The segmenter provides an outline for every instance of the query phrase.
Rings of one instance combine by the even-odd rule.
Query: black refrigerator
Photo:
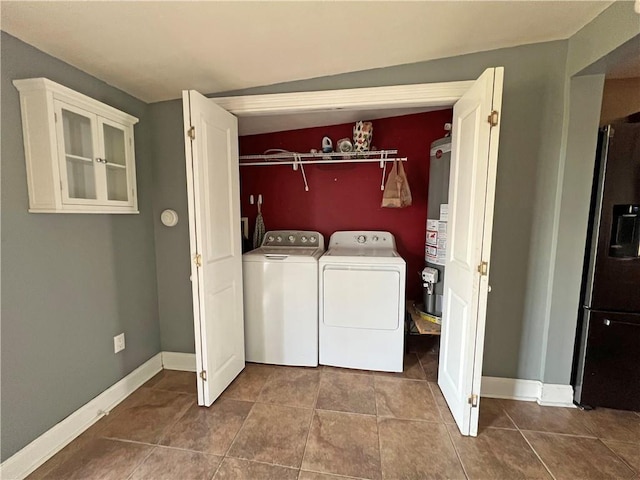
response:
[[[640,123],[610,125],[600,130],[599,135],[582,289],[581,308],[579,314],[572,378],[575,403],[586,408],[605,407],[618,409],[640,411]]]

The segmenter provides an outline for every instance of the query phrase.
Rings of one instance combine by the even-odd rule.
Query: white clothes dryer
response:
[[[288,230],[267,232],[260,247],[243,255],[243,280],[245,336],[245,359],[249,362],[297,366],[318,366],[318,261],[324,250],[324,238],[319,232]]]
[[[382,371],[401,372],[403,368],[406,264],[397,252],[394,237],[390,232],[376,231],[343,231],[334,233],[331,237],[327,251],[319,260],[319,306],[320,364],[350,368]]]

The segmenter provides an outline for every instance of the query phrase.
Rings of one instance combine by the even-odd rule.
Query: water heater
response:
[[[432,142],[430,149],[430,158],[426,230],[425,249],[425,268],[422,273],[423,285],[423,299],[425,312],[438,317],[442,315],[443,286],[445,271],[444,265],[446,256],[447,240],[448,200],[449,180],[451,156],[451,137],[447,136]],[[444,129],[449,130],[451,125],[447,124]]]

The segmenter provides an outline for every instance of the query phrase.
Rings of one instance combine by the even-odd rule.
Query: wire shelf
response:
[[[305,191],[309,191],[309,187],[304,169],[305,165],[314,165],[362,163],[378,163],[382,171],[382,175],[381,190],[384,190],[384,181],[386,173],[386,164],[389,162],[401,161],[406,162],[408,157],[397,158],[397,150],[379,150],[364,152],[299,153],[287,151],[280,151],[273,153],[267,153],[260,155],[245,155],[239,157],[239,166],[264,166],[287,165],[292,166],[293,170],[300,170],[304,183],[304,187]]]
[[[406,157],[400,158],[396,158],[398,150],[375,150],[377,151],[359,152],[304,153],[290,152],[284,152],[256,155],[244,155],[239,157],[239,161],[240,166],[294,165],[325,164],[338,163],[363,163],[401,161],[407,161]]]

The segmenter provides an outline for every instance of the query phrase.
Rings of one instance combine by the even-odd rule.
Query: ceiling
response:
[[[385,1],[354,2],[334,1],[261,2],[183,1],[77,1],[1,1],[2,30],[146,102],[153,102],[179,98],[183,89],[194,89],[204,93],[213,93],[447,57],[511,46],[568,38],[609,6],[613,1],[421,1],[407,2]]]

